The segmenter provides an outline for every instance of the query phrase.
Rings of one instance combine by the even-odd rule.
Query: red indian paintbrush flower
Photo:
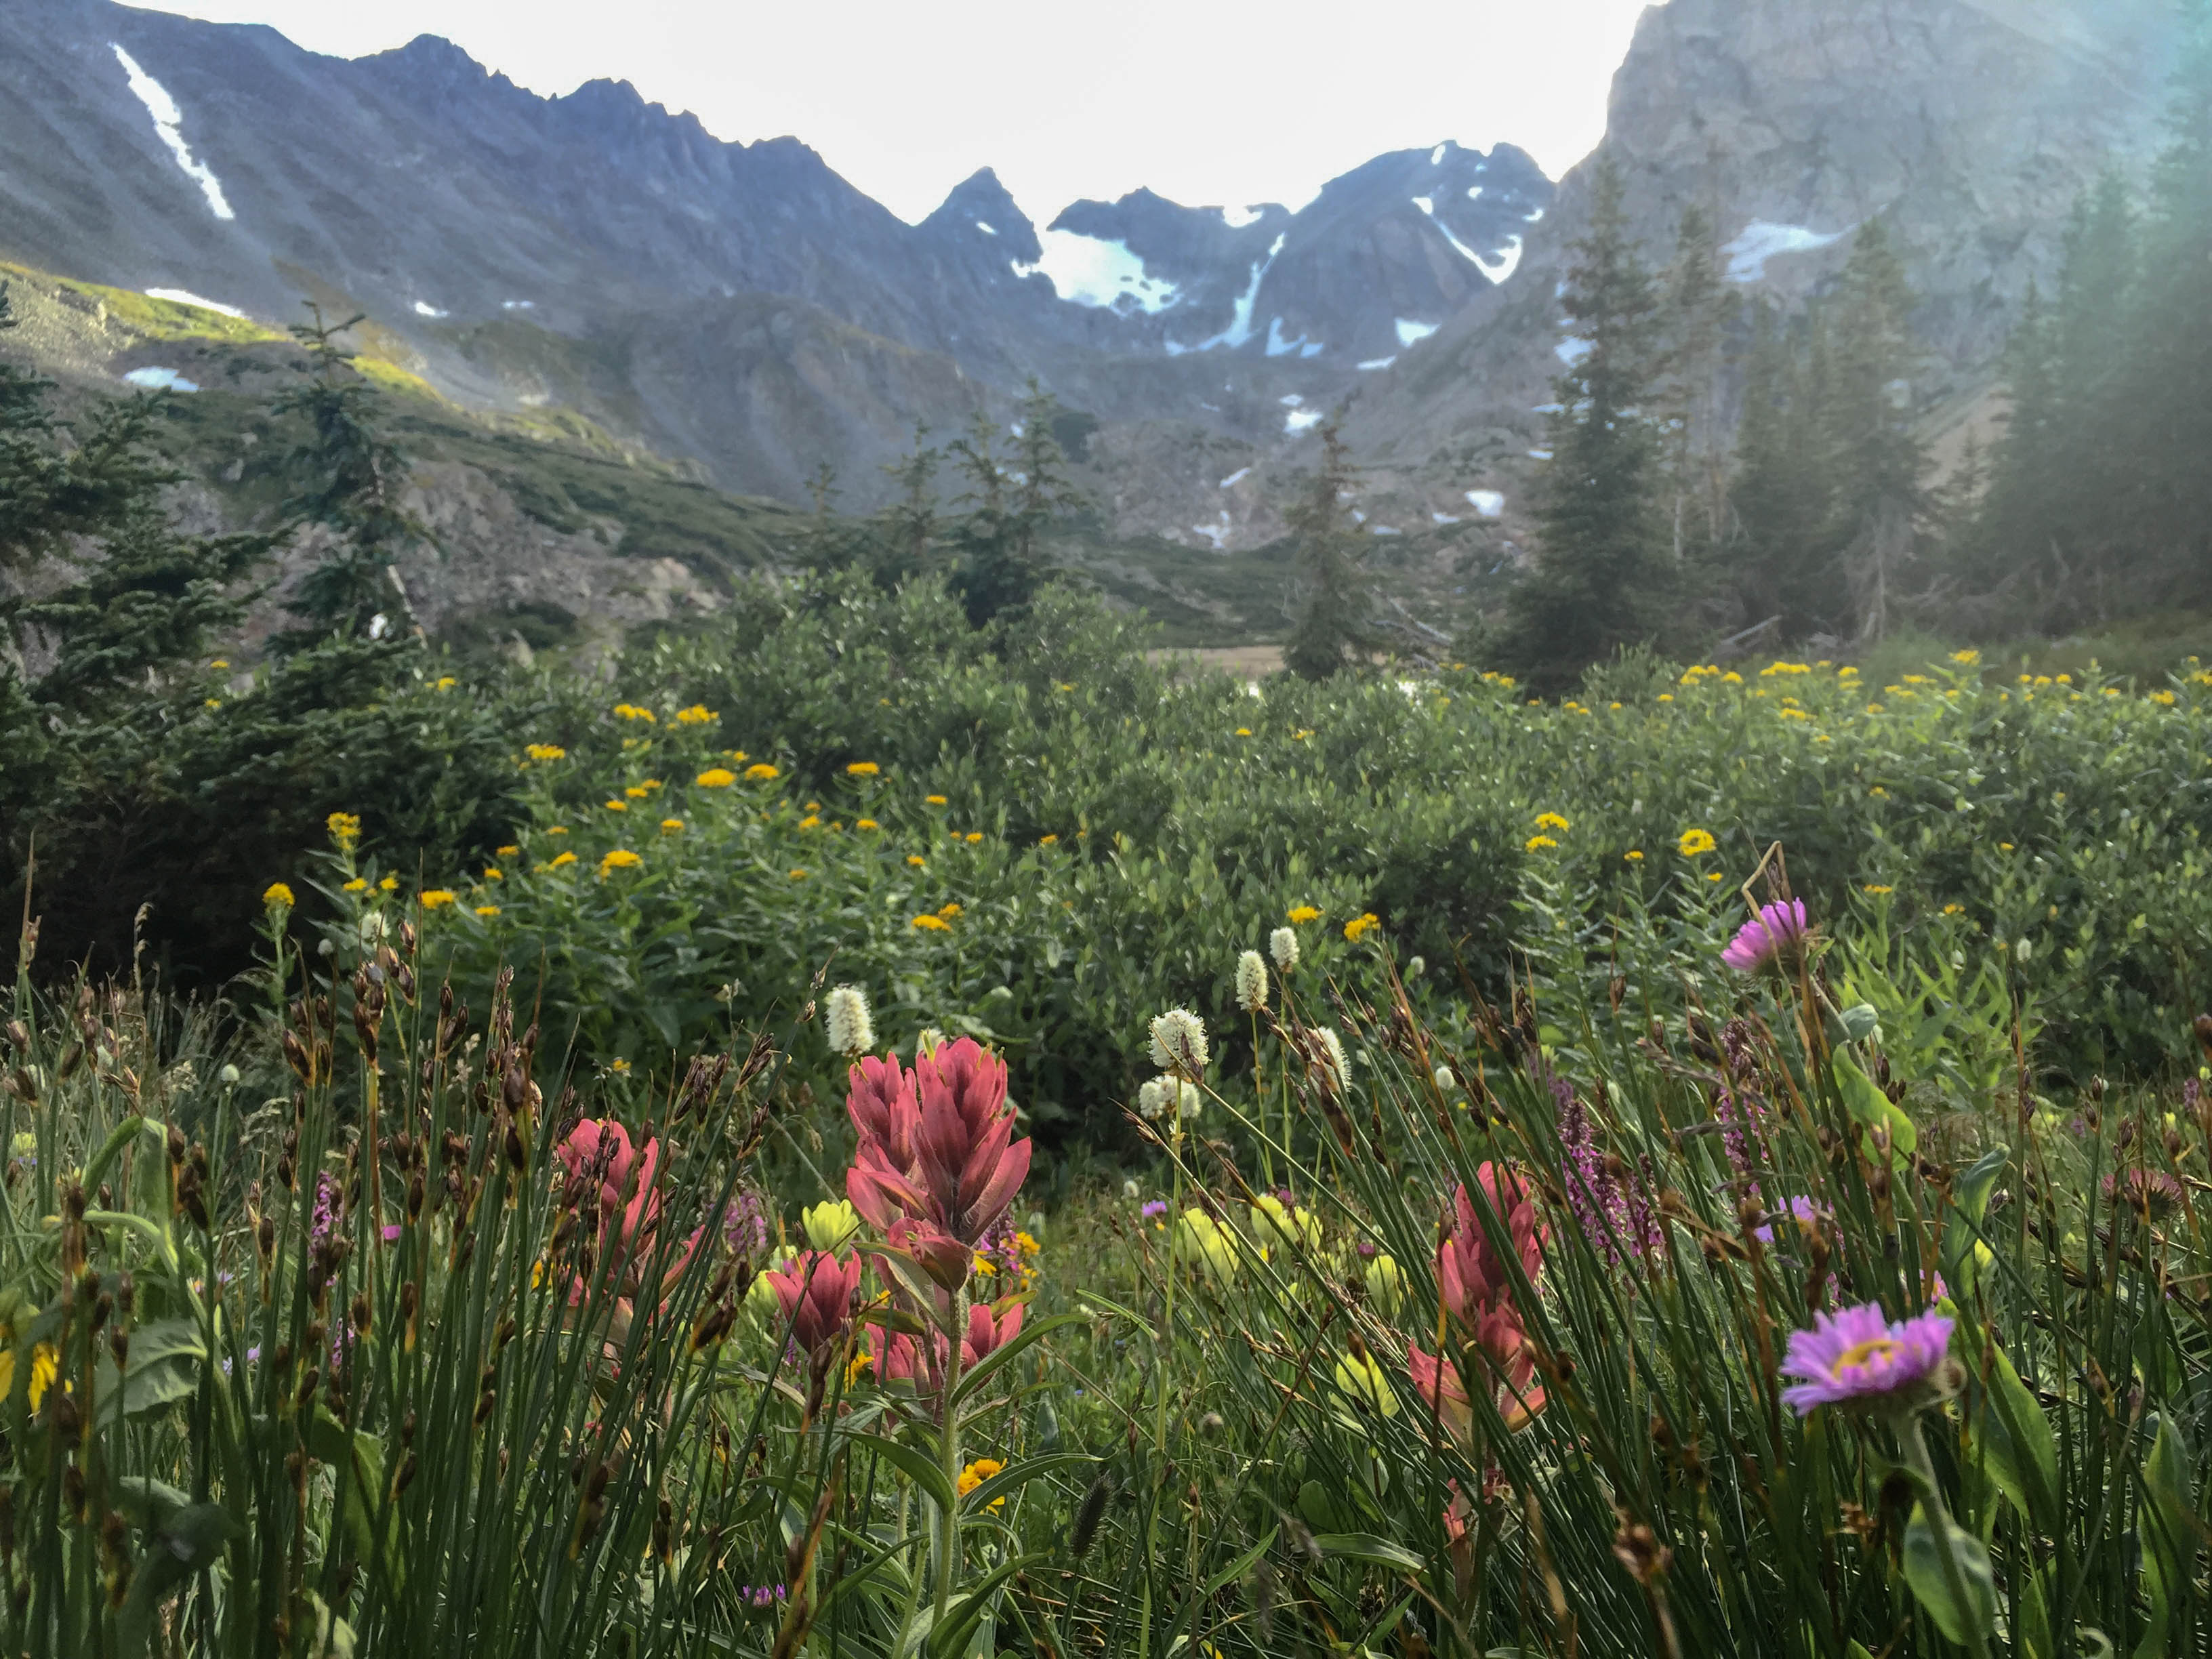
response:
[[[1480,1223],[1466,1186],[1455,1192],[1451,1231],[1439,1245],[1437,1258],[1437,1283],[1445,1306],[1459,1321],[1478,1327],[1492,1307],[1511,1295],[1509,1272]],[[1531,1195],[1510,1170],[1486,1162],[1477,1170],[1477,1181],[1511,1243],[1525,1275],[1533,1280],[1540,1270],[1544,1233]]]
[[[783,1270],[769,1272],[764,1275],[775,1291],[784,1317],[792,1322],[792,1336],[799,1348],[813,1357],[823,1354],[850,1326],[861,1275],[861,1261],[856,1255],[842,1261],[833,1254],[805,1251]]]
[[[968,1330],[962,1341],[963,1370],[972,1367],[985,1356],[1012,1341],[1019,1333],[1023,1321],[1023,1304],[1017,1303],[995,1318],[989,1306],[979,1304],[969,1310]]]
[[[895,1058],[866,1060],[852,1068],[848,1110],[860,1136],[846,1186],[856,1210],[887,1236],[902,1219],[910,1220],[909,1248],[941,1250],[939,1238],[972,1249],[1002,1218],[1029,1170],[1032,1143],[1012,1140],[1014,1116],[1006,1102],[1006,1066],[971,1040],[963,1038],[920,1057],[911,1074],[902,1073]]]
[[[1492,1401],[1508,1431],[1519,1431],[1545,1407],[1546,1390],[1534,1382],[1534,1358],[1517,1314],[1510,1306],[1500,1305],[1486,1312],[1476,1332],[1476,1341],[1463,1360],[1480,1376],[1486,1373]],[[1415,1345],[1408,1349],[1408,1368],[1419,1396],[1435,1407],[1444,1429],[1464,1449],[1472,1448],[1474,1424],[1473,1403],[1459,1367],[1440,1356],[1431,1356]]]
[[[680,1275],[696,1248],[702,1233],[696,1229],[660,1269],[655,1284],[647,1287],[642,1275],[655,1265],[662,1203],[654,1184],[661,1152],[657,1139],[647,1139],[641,1150],[635,1147],[623,1127],[612,1119],[580,1121],[555,1150],[572,1180],[597,1189],[600,1252],[619,1249],[625,1264],[621,1291],[625,1300],[647,1289],[661,1291]],[[580,1279],[571,1289],[571,1304],[580,1302],[585,1287]]]

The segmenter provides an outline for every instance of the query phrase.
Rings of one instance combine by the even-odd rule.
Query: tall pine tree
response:
[[[1316,433],[1321,447],[1321,462],[1286,518],[1294,538],[1297,605],[1292,630],[1284,649],[1285,665],[1304,678],[1321,681],[1358,663],[1373,647],[1369,596],[1356,523],[1350,515],[1355,475],[1341,436],[1341,409],[1322,422]]]
[[[1621,173],[1608,156],[1594,171],[1589,228],[1576,244],[1561,305],[1582,342],[1577,358],[1554,383],[1559,412],[1551,417],[1549,445],[1553,457],[1538,505],[1540,550],[1509,597],[1511,635],[1504,643],[1509,661],[1536,685],[1552,689],[1571,684],[1584,666],[1656,635],[1668,610],[1674,584],[1667,516],[1662,504],[1663,434],[1654,404],[1660,367],[1659,294],[1628,229]]]
[[[1909,328],[1913,297],[1902,264],[1881,222],[1872,220],[1859,231],[1831,309],[1833,319],[1832,355],[1823,404],[1827,441],[1834,465],[1833,518],[1827,547],[1819,550],[1848,586],[1850,630],[1862,639],[1881,639],[1888,629],[1921,545],[1928,506],[1926,446],[1917,434],[1914,380],[1921,356]]]

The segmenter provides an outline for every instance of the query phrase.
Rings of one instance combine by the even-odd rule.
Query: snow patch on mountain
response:
[[[1173,356],[1193,351],[1203,352],[1224,346],[1235,350],[1248,343],[1254,336],[1253,313],[1262,282],[1287,238],[1285,232],[1276,236],[1265,258],[1252,264],[1249,284],[1233,304],[1231,321],[1226,330],[1192,347],[1170,340],[1164,343],[1167,354]]]
[[[1432,150],[1430,159],[1430,166],[1434,167],[1440,166],[1449,146],[1448,143],[1437,145]]]
[[[1498,255],[1494,264],[1470,252],[1468,256],[1473,258],[1486,277],[1495,285],[1502,285],[1515,274],[1521,261],[1524,247],[1523,238],[1516,234],[1510,239],[1507,247]]]
[[[1465,499],[1481,518],[1495,519],[1502,517],[1505,499],[1501,492],[1486,489],[1472,489],[1465,492]]]
[[[1726,277],[1735,283],[1753,283],[1763,280],[1766,261],[1783,255],[1822,249],[1840,240],[1844,233],[1822,234],[1804,227],[1756,220],[1720,251],[1730,258]]]
[[[1571,369],[1576,367],[1595,349],[1595,343],[1588,339],[1571,337],[1559,342],[1554,348],[1555,355],[1563,365]]]
[[[1305,431],[1320,423],[1324,417],[1323,411],[1316,409],[1293,409],[1285,415],[1285,434],[1293,435]]]
[[[149,297],[194,307],[233,318],[243,319],[246,313],[238,307],[210,300],[185,289],[167,288],[152,288],[142,291]]]
[[[1223,221],[1231,229],[1243,228],[1260,220],[1263,216],[1261,209],[1255,206],[1224,206],[1219,210]]]
[[[235,216],[214,172],[195,158],[181,133],[182,112],[168,92],[149,75],[119,44],[109,43],[125,72],[130,89],[153,118],[156,133],[180,169],[200,187],[216,219],[232,222]]]
[[[413,301],[413,310],[417,315],[432,319],[442,319],[450,316],[450,311],[432,306],[424,301]]]
[[[1060,299],[1094,308],[1134,308],[1153,315],[1176,304],[1182,295],[1175,283],[1149,276],[1142,260],[1123,241],[1103,240],[1066,230],[1047,229],[1038,233],[1042,252],[1035,264],[1011,263],[1015,274],[1024,277],[1041,271],[1049,279]]]
[[[1231,489],[1248,477],[1254,469],[1248,465],[1240,469],[1220,481],[1218,488],[1224,489]]]
[[[1437,331],[1441,325],[1405,319],[1395,319],[1395,331],[1402,347],[1409,348]]]
[[[1377,371],[1389,368],[1396,361],[1396,353],[1383,357],[1363,361],[1355,365],[1358,369],[1363,371]]]
[[[150,366],[128,371],[121,378],[126,382],[142,390],[167,390],[186,393],[196,392],[200,389],[198,384],[184,377],[174,368]]]

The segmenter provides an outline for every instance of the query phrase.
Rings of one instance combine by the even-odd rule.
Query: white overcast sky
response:
[[[312,51],[356,57],[436,33],[539,94],[565,94],[589,78],[629,79],[647,99],[692,112],[725,140],[798,135],[845,177],[904,217],[918,220],[976,167],[990,165],[1040,225],[1079,197],[1113,198],[1143,185],[1190,205],[1304,201],[1327,179],[1381,152],[1454,139],[1476,148],[1515,142],[1556,178],[1601,137],[1607,90],[1645,0],[1355,0],[1335,5],[1201,0],[142,0],[138,3],[215,21],[269,23]]]

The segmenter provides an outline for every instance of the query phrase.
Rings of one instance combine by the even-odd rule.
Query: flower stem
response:
[[[969,1298],[964,1286],[952,1297],[953,1321],[941,1401],[939,1435],[942,1465],[951,1500],[941,1516],[933,1629],[940,1628],[946,1617],[951,1594],[957,1574],[960,1461],[957,1413],[954,1395],[961,1369],[961,1338],[967,1322]]]
[[[1173,1200],[1167,1219],[1167,1279],[1163,1328],[1158,1354],[1158,1390],[1156,1422],[1156,1455],[1164,1460],[1169,1401],[1171,1382],[1176,1293],[1179,1273],[1176,1251],[1182,1214],[1182,1172],[1179,1153],[1182,1129],[1179,1091],[1170,1133],[1170,1146],[1173,1171]]]
[[[1904,1462],[1920,1477],[1930,1519],[1938,1530],[1939,1555],[1949,1594],[1963,1621],[1972,1620],[1973,1606],[1951,1547],[1953,1522],[1942,1498],[1931,1461],[1922,1437],[1916,1413],[1899,1413],[1892,1422]],[[1968,1648],[1979,1659],[1987,1652],[1984,1635],[1978,1624],[1967,1623]]]

